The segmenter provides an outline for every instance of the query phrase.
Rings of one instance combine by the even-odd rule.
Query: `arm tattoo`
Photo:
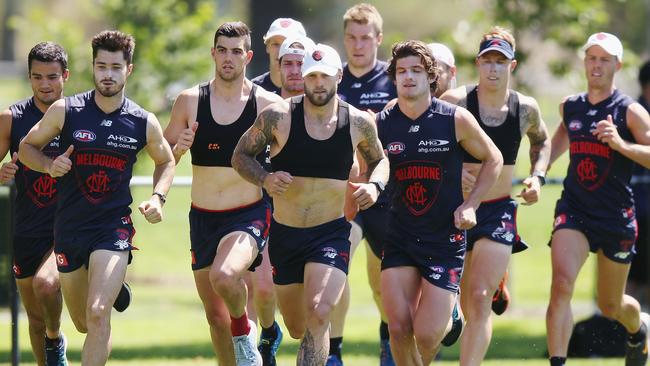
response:
[[[547,130],[540,117],[539,109],[535,105],[521,104],[520,109],[520,126],[525,130],[530,142],[530,147],[529,154],[532,168],[538,163],[537,162],[543,159],[548,159],[550,143]]]
[[[386,183],[388,176],[387,163],[379,165],[386,159],[383,153],[383,150],[378,138],[376,129],[374,123],[360,116],[355,116],[351,118],[353,126],[359,130],[362,138],[357,147],[359,152],[366,162],[368,166],[366,177],[369,181],[377,180]],[[380,165],[381,169],[375,169]]]
[[[252,126],[242,135],[233,153],[231,162],[233,167],[243,178],[252,183],[258,185],[262,184],[265,176],[268,174],[262,167],[256,159],[256,156],[261,152],[266,149],[267,145],[273,140],[272,130],[277,127],[278,121],[282,119],[282,113],[272,110],[266,110],[259,115]]]
[[[327,353],[322,343],[320,349],[316,349],[316,344],[315,340],[313,336],[308,329],[307,329],[302,340],[298,354],[297,365],[302,366],[325,365],[327,358]]]

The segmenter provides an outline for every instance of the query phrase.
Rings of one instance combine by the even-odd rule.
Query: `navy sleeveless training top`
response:
[[[342,180],[348,180],[353,161],[354,151],[350,131],[349,109],[348,104],[340,100],[338,102],[338,121],[337,128],[332,136],[325,140],[316,140],[309,136],[305,127],[304,110],[304,101],[302,96],[291,98],[291,125],[288,140],[280,152],[270,159],[273,171],[286,171],[293,176],[323,178],[328,178]]]
[[[521,133],[519,109],[519,100],[517,92],[513,90],[509,90],[509,96],[507,101],[508,111],[505,121],[498,126],[488,126],[484,124],[480,117],[477,87],[467,86],[467,108],[477,120],[480,126],[493,141],[500,151],[503,157],[504,165],[515,165],[522,136]],[[482,163],[465,151],[464,156],[464,161],[470,163]]]
[[[93,90],[65,98],[65,120],[61,134],[61,151],[65,151],[70,145],[74,145],[74,150],[71,156],[72,168],[67,174],[59,178],[59,201],[55,219],[55,239],[58,242],[83,233],[103,228],[108,224],[127,216],[132,212],[129,206],[132,202],[129,186],[132,175],[132,168],[137,159],[137,154],[147,143],[146,136],[148,112],[126,97],[121,107],[107,115],[97,105],[94,99],[95,91]]]
[[[274,85],[272,81],[270,76],[270,72],[266,72],[266,73],[260,75],[250,80],[253,82],[253,83],[263,88],[268,91],[273,93],[277,95],[281,95],[281,88],[280,88]]]
[[[338,93],[341,99],[359,109],[364,111],[370,109],[376,113],[380,112],[389,101],[397,97],[395,85],[386,72],[388,64],[386,62],[377,60],[375,67],[372,70],[358,78],[351,73],[347,64],[343,69],[342,79],[338,87]]]
[[[574,207],[595,217],[604,218],[621,217],[621,210],[627,210],[634,205],[630,183],[634,162],[600,142],[591,132],[595,129],[598,122],[607,119],[607,115],[611,114],[620,136],[624,140],[634,142],[634,138],[627,125],[626,117],[627,107],[636,101],[615,89],[610,97],[594,105],[589,102],[585,93],[572,96],[564,102],[563,111],[563,122],[567,130],[570,143],[569,147],[570,161],[561,199],[566,200]]]
[[[24,237],[51,237],[53,233],[54,214],[56,209],[57,191],[56,180],[46,173],[41,173],[30,169],[18,160],[17,164],[19,168],[15,176],[16,191],[15,212],[15,222],[14,235]],[[12,119],[10,139],[10,155],[18,151],[20,142],[37,122],[42,118],[43,114],[34,103],[33,97],[17,102],[9,107],[12,114]],[[59,153],[59,136],[48,143],[42,150],[44,154],[51,158],[56,157]]]
[[[199,96],[197,112],[197,118],[198,126],[193,143],[190,149],[192,161],[192,165],[212,167],[218,166],[223,167],[232,167],[231,162],[232,155],[237,144],[240,138],[253,124],[257,116],[257,110],[256,95],[257,85],[253,84],[249,97],[243,110],[237,120],[227,125],[223,125],[216,122],[213,117],[210,105],[210,83],[206,82],[199,86]],[[267,155],[266,151],[262,154],[262,159]]]
[[[381,113],[377,119],[380,139],[384,148],[388,151],[391,172],[390,180],[393,185],[392,205],[390,210],[392,223],[398,226],[401,232],[407,232],[416,237],[432,241],[447,240],[448,233],[455,227],[453,213],[463,201],[461,186],[462,158],[462,149],[457,141],[455,127],[455,106],[433,97],[431,106],[417,119],[412,120],[401,112],[398,105]]]

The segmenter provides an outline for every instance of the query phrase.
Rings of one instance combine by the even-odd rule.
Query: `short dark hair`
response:
[[[240,21],[233,22],[227,22],[221,25],[216,31],[214,36],[213,47],[215,47],[219,36],[224,36],[230,38],[245,37],[244,43],[245,51],[249,51],[251,48],[251,43],[250,30],[248,26],[244,23]]]
[[[92,40],[93,61],[94,61],[100,49],[111,52],[122,51],[127,64],[132,63],[135,46],[135,40],[133,36],[116,30],[105,30],[94,36]]]
[[[642,88],[649,83],[650,83],[650,60],[644,63],[641,67],[639,71],[638,79],[639,83]]]
[[[416,40],[409,40],[396,43],[393,45],[391,53],[391,59],[387,71],[390,78],[394,81],[396,78],[396,63],[398,59],[405,58],[411,56],[415,56],[419,57],[429,77],[433,80],[430,85],[431,90],[437,90],[438,78],[440,72],[437,61],[432,54],[429,47],[424,42]]]
[[[66,52],[60,44],[48,41],[39,43],[31,49],[28,55],[28,71],[31,72],[32,63],[34,60],[42,62],[58,62],[61,66],[63,71],[67,70],[68,66],[68,57]]]

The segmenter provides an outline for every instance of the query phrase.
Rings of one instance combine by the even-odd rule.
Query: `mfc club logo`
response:
[[[23,169],[22,178],[27,188],[25,191],[27,195],[35,206],[39,208],[43,208],[51,205],[56,202],[56,192],[57,194],[56,184],[57,180],[53,178],[48,174],[41,173],[27,169]]]
[[[592,137],[582,138],[577,137],[570,145],[571,165],[570,170],[578,184],[588,191],[595,191],[603,185],[609,174],[613,161],[611,148],[599,142]]]
[[[443,180],[443,173],[442,168],[439,163],[427,161],[418,161],[414,162],[408,162],[398,165],[395,171],[395,178],[400,191],[402,200],[411,214],[416,216],[420,216],[428,212],[437,198],[441,184]]]
[[[73,137],[77,140],[81,142],[91,142],[95,140],[96,136],[94,132],[87,130],[77,130],[73,132]]]
[[[321,61],[323,57],[322,52],[318,50],[317,50],[312,53],[312,58],[316,61]]]
[[[74,172],[78,183],[85,198],[92,204],[100,204],[110,199],[111,195],[119,188],[125,174],[129,168],[127,156],[114,151],[104,150],[79,150],[73,158],[73,163],[75,167]]]

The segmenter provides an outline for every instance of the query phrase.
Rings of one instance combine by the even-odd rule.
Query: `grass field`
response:
[[[189,188],[175,187],[169,194],[164,223],[156,225],[147,224],[138,213],[133,215],[137,231],[134,244],[140,248],[127,274],[134,293],[133,303],[125,313],[113,313],[113,350],[109,365],[214,365],[215,363],[203,310],[195,290],[190,268],[188,214],[190,202]],[[532,248],[513,257],[511,271],[513,303],[505,315],[494,319],[494,336],[484,365],[493,366],[523,365],[528,366],[546,366],[544,316],[550,283],[550,260],[547,242],[549,237],[554,204],[560,192],[560,186],[545,186],[541,203],[530,207],[521,206],[518,215],[520,233]],[[378,365],[378,315],[371,297],[365,272],[365,250],[360,248],[353,259],[350,275],[352,286],[352,302],[345,331],[344,356],[347,365],[356,366]],[[576,289],[574,308],[576,320],[593,314],[593,261],[590,260],[581,274]],[[0,309],[0,365],[7,365],[10,359],[10,322],[8,309]],[[63,329],[69,340],[69,358],[72,364],[79,364],[83,336],[76,332],[64,310]],[[19,323],[21,358],[25,365],[33,364],[27,332],[27,323],[23,312]],[[279,365],[294,365],[297,342],[286,337],[279,353]],[[458,345],[449,349],[443,349],[441,365],[455,365],[458,359]],[[622,360],[571,360],[571,365],[620,365]],[[521,151],[518,176],[525,176],[527,167],[527,147],[524,141]],[[150,186],[133,189],[135,206],[152,192]],[[189,175],[190,170],[186,158],[177,170],[177,175]],[[139,165],[136,174],[149,175],[151,170],[147,165]],[[564,160],[554,168],[555,175],[564,174]]]

